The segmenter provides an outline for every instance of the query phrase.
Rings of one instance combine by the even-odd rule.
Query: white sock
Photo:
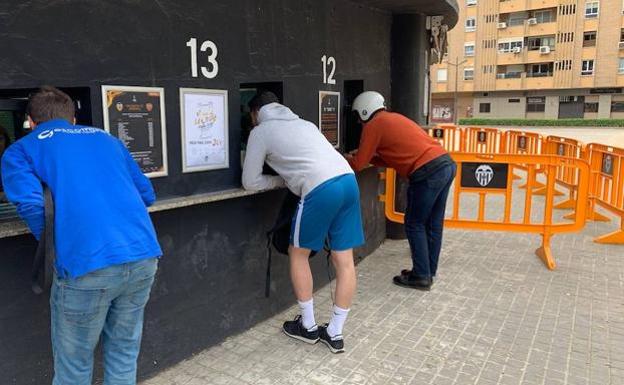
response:
[[[298,302],[301,314],[301,322],[303,326],[309,331],[313,331],[317,329],[316,321],[315,320],[314,311],[313,298],[305,302],[299,301]]]
[[[333,312],[327,330],[328,335],[333,339],[335,337],[342,337],[343,327],[348,315],[350,309],[344,309],[334,305],[333,308]]]

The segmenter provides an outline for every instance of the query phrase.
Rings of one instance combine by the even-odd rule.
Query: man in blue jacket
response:
[[[2,179],[7,198],[13,203],[35,237],[39,240],[44,226],[44,205],[42,182],[49,187],[54,198],[56,255],[55,270],[51,294],[51,332],[55,371],[53,385],[91,385],[94,349],[101,335],[104,349],[105,384],[126,385],[136,384],[136,363],[141,341],[144,311],[157,268],[157,259],[162,253],[146,207],[155,202],[155,194],[150,183],[121,142],[100,129],[75,125],[74,104],[69,96],[54,87],[44,87],[29,98],[27,113],[33,132],[6,149],[1,161]]]

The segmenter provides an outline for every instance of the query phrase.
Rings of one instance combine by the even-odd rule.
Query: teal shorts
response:
[[[349,173],[328,180],[315,188],[300,200],[292,222],[290,244],[296,247],[318,251],[323,249],[326,239],[331,250],[342,251],[354,248],[364,244],[364,236],[361,215],[359,188],[354,173]]]

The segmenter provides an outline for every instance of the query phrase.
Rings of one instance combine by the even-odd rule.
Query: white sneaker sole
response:
[[[306,343],[312,345],[316,344],[319,340],[319,338],[318,338],[315,340],[309,339],[299,335],[296,335],[288,333],[285,329],[282,329],[285,335],[286,335],[292,338]]]

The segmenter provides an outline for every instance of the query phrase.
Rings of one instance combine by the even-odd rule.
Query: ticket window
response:
[[[350,80],[344,82],[344,102],[343,113],[344,117],[343,121],[344,123],[343,138],[344,148],[345,152],[349,152],[358,148],[362,130],[362,126],[359,122],[356,113],[352,111],[353,100],[364,91],[364,80]]]
[[[243,163],[246,149],[246,145],[251,131],[253,127],[250,111],[248,104],[251,100],[258,92],[269,91],[276,95],[280,103],[283,103],[283,82],[260,82],[258,83],[246,83],[240,84],[240,102],[241,124],[241,166]],[[270,175],[277,175],[269,166],[265,164],[263,173]]]
[[[29,133],[30,129],[26,117],[26,108],[29,95],[37,90],[35,89],[5,89],[0,91],[0,157],[9,146],[13,143]],[[76,108],[76,119],[78,124],[87,125],[92,125],[90,94],[90,89],[87,87],[77,87],[73,88],[59,88],[68,94],[74,101]],[[0,177],[0,221],[14,220],[17,216],[14,209],[7,201],[5,196]]]

